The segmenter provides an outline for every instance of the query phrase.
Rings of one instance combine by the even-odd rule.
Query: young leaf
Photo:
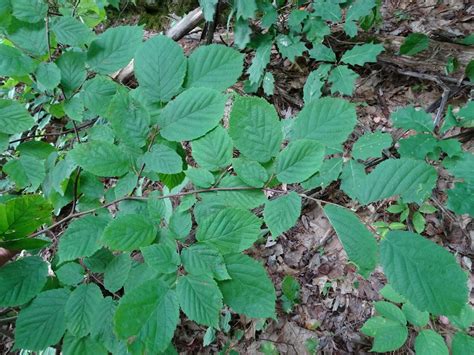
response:
[[[143,35],[143,28],[136,26],[120,26],[118,27],[110,28],[98,36],[90,45],[87,54],[87,63],[93,71],[103,74],[110,74],[122,68],[129,63],[142,41]]]
[[[149,171],[157,173],[168,174],[176,174],[182,172],[183,168],[183,162],[181,156],[174,150],[163,144],[154,144],[150,151],[146,153],[143,157],[143,161],[145,164],[145,171]]]
[[[203,168],[211,171],[215,171],[230,165],[232,157],[233,149],[232,141],[226,130],[220,125],[199,139],[192,142],[192,155],[196,162]]]
[[[378,248],[377,243],[374,237],[360,221],[356,215],[349,210],[342,207],[328,204],[324,208],[325,213],[335,230],[350,260],[356,264],[360,273],[364,278],[368,278],[375,268],[378,261]]]
[[[230,279],[230,277],[227,271],[223,256],[216,250],[206,245],[202,245],[198,243],[185,248],[181,251],[181,256],[182,262],[187,272],[194,275],[207,274],[220,281]]]
[[[315,141],[307,139],[302,139],[293,141],[283,150],[279,154],[276,159],[276,175],[279,181],[285,183],[296,183],[304,181],[317,172],[321,166],[324,158],[325,151],[325,147],[321,144]]]
[[[449,355],[449,351],[442,336],[436,332],[429,329],[427,329],[420,332],[417,336],[415,340],[415,350],[417,355]]]
[[[429,313],[425,311],[420,311],[414,306],[409,302],[405,302],[402,307],[402,310],[408,322],[415,326],[420,327],[424,327],[428,324],[429,320]]]
[[[260,263],[246,255],[242,254],[236,254],[232,255],[228,255],[224,257],[228,272],[231,279],[225,281],[219,282],[219,287],[222,292],[225,304],[231,307],[234,312],[241,313],[252,318],[267,318],[275,316],[275,303],[276,297],[273,284],[269,278],[265,269]]]
[[[46,283],[48,274],[48,266],[40,257],[36,256],[27,257],[11,262],[0,268],[0,306],[5,307],[18,306],[26,303],[38,294]]]
[[[336,145],[345,141],[354,128],[356,123],[356,113],[354,105],[340,98],[325,97],[320,99],[314,100],[305,106],[300,112],[294,122],[292,139],[310,139],[318,141],[323,144],[328,145]]]
[[[298,280],[291,276],[287,275],[283,279],[282,283],[281,288],[284,295],[289,300],[294,303],[298,302],[299,297],[300,289],[301,288],[299,283]]]
[[[358,74],[344,65],[339,65],[334,68],[329,75],[328,82],[332,83],[331,90],[331,94],[339,93],[343,95],[351,96],[355,88],[355,82],[359,76]]]
[[[307,51],[307,47],[305,46],[304,42],[301,41],[301,37],[292,34],[288,35],[279,34],[276,39],[276,43],[279,51],[283,57],[288,59],[291,62],[295,62],[295,58],[301,56],[303,52]]]
[[[237,97],[233,105],[229,121],[229,134],[238,150],[245,156],[259,162],[266,162],[276,155],[279,151],[283,136],[277,113],[274,107],[265,100],[261,98],[253,97]]]
[[[212,89],[204,88],[192,88],[185,91],[167,105],[162,111],[158,122],[161,128],[160,133],[167,140],[174,141],[193,140],[202,136],[217,126],[223,115],[226,101],[226,97],[217,91]]]
[[[408,107],[400,108],[393,113],[392,112],[391,118],[393,122],[394,127],[407,129],[411,129],[415,130],[419,132],[432,132],[434,128],[434,123],[430,114],[427,113],[423,110],[418,110],[411,106],[406,106]]]
[[[354,159],[359,159],[364,160],[369,158],[373,158],[381,156],[381,152],[385,149],[389,148],[392,143],[392,136],[388,133],[374,132],[365,134],[358,139],[355,143],[352,149],[352,154]]]
[[[457,263],[453,255],[438,245],[414,233],[398,231],[390,231],[381,244],[381,263],[388,280],[395,290],[404,296],[417,308],[421,311],[428,311],[434,314],[452,315],[459,314],[467,301],[466,275]]]
[[[403,312],[396,306],[393,304],[389,302],[383,301],[377,301],[379,302],[375,302],[375,308],[378,313],[384,317],[390,320],[399,322],[402,325],[406,325],[407,321],[405,316]]]
[[[266,202],[264,210],[264,219],[272,234],[273,238],[276,238],[291,228],[295,225],[301,213],[301,198],[296,192],[291,192],[287,194]]]
[[[21,133],[24,131],[29,130],[33,126],[35,122],[23,105],[16,101],[5,99],[0,99],[0,133],[11,134]]]
[[[413,56],[424,50],[428,49],[429,45],[429,38],[425,34],[419,33],[413,33],[406,37],[404,41],[400,47],[400,54],[404,55]]]
[[[77,258],[92,256],[96,251],[100,249],[99,239],[107,225],[107,219],[97,216],[85,216],[71,222],[59,241],[58,250],[59,259],[63,262],[73,260]]]
[[[307,180],[302,182],[301,185],[305,190],[313,189],[317,187],[324,188],[334,181],[338,179],[343,167],[343,158],[331,158],[323,161],[318,173],[314,175]]]
[[[88,142],[88,143],[76,145],[73,150],[69,151],[69,156],[74,162],[85,170],[97,176],[121,176],[128,172],[129,168],[129,162],[127,157],[118,146],[111,143],[101,142]]]
[[[347,10],[346,15],[346,21],[344,25],[344,29],[347,35],[352,38],[357,34],[357,26],[354,22],[359,20],[363,17],[368,15],[375,6],[376,5],[375,0],[357,0],[352,2]]]
[[[109,262],[105,270],[104,275],[104,286],[108,291],[112,292],[116,292],[122,288],[126,281],[130,272],[132,264],[132,260],[127,253],[123,253],[114,257],[111,262]]]
[[[177,292],[179,303],[183,311],[189,319],[195,321],[200,324],[219,328],[219,314],[222,307],[222,295],[215,281],[209,275],[187,275],[178,277],[176,290]]]
[[[39,351],[43,350],[49,346],[57,344],[63,336],[66,329],[66,324],[65,307],[71,292],[66,289],[62,288],[45,291],[38,295],[28,307],[21,310],[16,323],[15,336],[15,343],[19,348],[34,351]]]
[[[198,227],[196,233],[196,239],[200,242],[217,249],[223,254],[227,254],[236,252],[240,252],[252,246],[255,241],[259,238],[261,222],[253,213],[242,209],[232,208],[226,208],[217,213],[206,218]]]
[[[100,288],[94,284],[83,284],[76,288],[71,294],[66,304],[65,309],[66,320],[68,331],[77,336],[80,337],[84,336],[90,333],[92,325],[93,318],[96,312],[98,312],[103,298]]]
[[[146,282],[126,293],[121,299],[114,316],[114,329],[119,338],[124,339],[137,335],[139,340],[143,341],[146,345],[154,354],[165,350],[168,346],[172,338],[179,320],[179,307],[176,292],[170,289],[163,281],[154,279]]]
[[[425,227],[425,219],[422,214],[418,211],[416,211],[413,215],[413,216],[412,220],[415,231],[420,234],[424,231]]]
[[[185,88],[196,87],[204,87],[222,91],[235,84],[242,73],[243,69],[243,55],[234,49],[223,45],[213,44],[208,46],[202,46],[197,49],[189,56],[188,63],[188,71],[185,83]]]
[[[186,60],[183,50],[180,45],[171,39],[163,35],[159,35],[153,37],[145,42],[138,50],[135,56],[134,65],[135,74],[139,84],[146,96],[155,101],[167,102],[180,91],[181,86],[183,83],[186,71]]]
[[[384,51],[384,47],[380,44],[375,44],[368,43],[361,45],[356,45],[349,50],[345,52],[341,59],[341,62],[351,65],[357,65],[361,66],[367,63],[373,63],[377,61],[377,57],[380,53]]]
[[[393,289],[393,287],[389,284],[387,284],[379,291],[382,296],[389,301],[395,303],[405,303],[406,299]],[[407,314],[405,312],[405,314],[408,318]]]
[[[232,166],[238,177],[247,185],[260,188],[264,186],[269,177],[267,171],[262,165],[255,161],[244,158],[236,158],[232,160]]]
[[[362,333],[369,336],[374,337],[374,342],[371,351],[376,352],[384,352],[393,351],[401,347],[406,341],[408,334],[408,330],[406,326],[401,324],[397,321],[392,320],[379,316],[371,318],[365,322],[361,330]]]

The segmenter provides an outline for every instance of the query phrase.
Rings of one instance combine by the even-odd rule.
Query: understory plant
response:
[[[80,1],[0,0],[0,75],[3,79],[0,102],[0,140],[2,167],[0,206],[0,248],[25,251],[15,260],[0,267],[0,306],[15,323],[15,350],[40,351],[53,347],[67,354],[146,354],[176,353],[172,340],[183,315],[206,329],[206,341],[222,330],[228,332],[230,312],[257,319],[276,318],[274,286],[262,264],[244,252],[266,236],[277,238],[295,225],[301,213],[302,199],[311,199],[321,206],[335,230],[351,262],[355,264],[361,277],[368,278],[379,264],[400,301],[387,298],[416,314],[443,315],[461,324],[450,348],[455,355],[473,347],[465,315],[469,314],[467,276],[450,252],[420,234],[406,231],[375,232],[352,211],[334,203],[309,196],[308,190],[322,190],[338,180],[342,191],[361,207],[399,196],[406,203],[423,206],[436,186],[438,170],[446,169],[456,182],[448,192],[447,208],[457,214],[473,214],[473,157],[457,140],[441,137],[428,113],[409,106],[392,113],[393,126],[416,132],[395,146],[389,133],[375,132],[362,135],[348,152],[344,144],[357,126],[356,105],[341,96],[353,93],[353,66],[375,61],[382,49],[380,44],[355,45],[338,60],[332,50],[308,36],[318,68],[305,86],[304,106],[295,118],[282,121],[273,105],[262,97],[239,95],[229,89],[244,75],[244,55],[236,49],[218,44],[199,47],[186,56],[182,48],[168,37],[159,34],[143,42],[143,29],[138,26],[117,26],[97,34],[91,29],[104,17],[106,2]],[[361,331],[375,338],[373,351],[391,351],[406,341],[406,320],[420,328],[417,352],[427,352],[436,337],[439,352],[446,348],[435,333],[389,302],[374,306],[380,315],[368,321]],[[314,1],[314,10],[293,14],[291,26],[327,26],[329,14],[321,10],[340,2]],[[456,113],[450,110],[440,130],[448,134],[451,127],[472,125],[474,114],[472,101]],[[375,11],[375,3],[366,11],[354,12],[359,1],[345,3],[347,32],[354,34],[355,21]],[[137,87],[131,89],[115,81],[114,73],[133,60]],[[299,283],[289,278],[283,282],[287,311],[298,302]],[[234,1],[237,22],[253,17],[241,14],[251,1]],[[333,96],[322,96],[327,74]],[[260,83],[267,63],[265,59],[259,72],[252,83]],[[367,167],[372,158],[381,158],[376,167]],[[258,1],[259,6],[274,7],[274,2]],[[282,40],[276,35],[277,45],[283,57]]]

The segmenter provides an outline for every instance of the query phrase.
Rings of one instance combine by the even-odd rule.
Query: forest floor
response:
[[[305,344],[307,339],[317,339],[319,345],[318,352],[330,354],[368,353],[372,342],[360,333],[361,326],[373,313],[373,302],[382,299],[378,292],[386,282],[381,270],[376,270],[368,280],[363,279],[349,263],[341,245],[318,204],[306,204],[297,226],[275,240],[270,239],[251,249],[250,253],[264,264],[272,279],[280,297],[282,280],[286,274],[295,277],[301,285],[300,301],[290,313],[285,313],[279,301],[277,319],[265,322],[240,317],[232,319],[230,333],[217,332],[217,340],[207,347],[202,346],[205,329],[192,322],[183,322],[174,343],[181,353],[216,353],[228,344],[241,354],[258,354],[265,343],[282,354],[307,354]],[[358,103],[358,124],[355,132],[346,143],[349,147],[363,133],[378,130],[398,134],[392,127],[388,116],[398,107],[411,104],[434,112],[437,108],[444,89],[438,82],[399,74],[397,68],[387,63],[377,63],[361,67],[355,93],[350,101]],[[424,1],[422,7],[418,1],[393,0],[382,2],[383,25],[375,31],[375,35],[402,36],[421,31],[442,42],[448,42],[453,38],[473,33],[474,6],[462,1],[451,1],[446,5],[438,5],[436,1]],[[426,216],[426,229],[424,235],[453,252],[464,269],[470,272],[471,305],[474,303],[474,278],[472,261],[474,256],[474,232],[472,218],[458,217],[443,208],[446,197],[441,191],[451,182],[447,175],[440,178],[431,202],[439,211]],[[293,64],[274,55],[270,67],[275,77],[275,94],[267,99],[274,104],[283,119],[295,116],[303,105],[302,90],[307,76],[314,68],[304,59]],[[363,207],[355,205],[334,183],[318,197],[355,209],[361,219],[370,223],[378,221],[394,222],[397,216],[383,211],[391,201]],[[199,44],[200,30],[196,29],[179,42],[188,54]],[[471,94],[468,87],[460,87],[448,101],[455,108],[463,105]],[[454,334],[453,329],[445,317],[431,320],[431,327],[443,335]],[[229,44],[233,36],[222,26],[216,30],[215,42]],[[395,353],[412,354],[414,334],[410,334],[406,345]],[[464,142],[464,149],[474,152],[474,141]],[[243,94],[243,87],[236,86],[231,89]]]

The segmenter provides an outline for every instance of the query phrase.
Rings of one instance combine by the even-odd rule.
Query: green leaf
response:
[[[172,241],[164,241],[159,244],[154,244],[147,247],[141,249],[145,262],[148,265],[159,273],[162,274],[175,273],[177,269],[180,264],[180,259],[179,255],[176,250],[176,243]]]
[[[420,327],[424,327],[428,324],[429,320],[429,313],[425,311],[420,311],[414,306],[409,302],[403,304],[402,309],[403,312],[408,322],[415,326]]]
[[[231,164],[231,162],[233,151],[233,144],[226,130],[220,126],[217,126],[216,128],[205,135],[201,138],[192,142],[192,155],[196,162],[203,168],[211,171],[215,171],[225,167]]]
[[[287,194],[266,202],[264,210],[264,219],[266,224],[270,230],[273,237],[276,238],[291,228],[295,225],[301,213],[301,197],[295,192],[291,192]]]
[[[232,161],[232,166],[238,177],[246,184],[250,186],[257,187],[263,187],[268,179],[268,174],[266,170],[262,165],[257,162],[250,160],[246,158],[234,158]]]
[[[42,292],[28,307],[21,310],[16,323],[15,334],[15,343],[18,348],[34,351],[39,351],[44,349],[49,346],[57,344],[62,337],[66,329],[65,306],[70,294],[69,290],[63,289],[56,289]]]
[[[51,205],[44,197],[37,195],[25,195],[10,199],[4,203],[0,203],[0,239],[12,240],[15,239],[22,238],[33,232],[42,225],[51,222],[51,214],[53,209]]]
[[[46,176],[44,161],[40,160],[37,158],[29,156],[21,156],[20,158],[11,160],[3,166],[3,170],[16,185],[19,188],[24,188],[28,187],[28,191],[36,191],[44,180]]]
[[[18,306],[27,303],[41,291],[46,283],[48,274],[48,265],[39,257],[38,256],[27,257],[11,262],[0,268],[0,306],[5,307]]]
[[[109,107],[113,98],[117,91],[117,84],[107,77],[101,75],[97,75],[92,79],[87,81],[82,88],[82,97],[84,102],[84,106],[93,113],[100,116],[106,116],[109,111]],[[91,139],[90,134],[93,133],[89,129],[89,139]],[[101,126],[93,126],[97,128]],[[101,127],[107,127],[106,125]]]
[[[429,48],[429,38],[425,34],[419,33],[413,33],[406,37],[404,41],[400,47],[400,54],[404,55],[413,56]]]
[[[176,291],[181,308],[188,318],[202,325],[211,326],[215,328],[219,328],[219,316],[222,306],[222,295],[215,281],[209,275],[187,275],[178,277]]]
[[[253,160],[260,162],[266,162],[278,154],[283,137],[278,117],[275,108],[262,98],[252,97],[237,97],[233,105],[229,121],[229,134],[238,150],[245,156]]]
[[[159,118],[160,130],[161,135],[168,140],[173,141],[193,140],[202,136],[217,126],[223,116],[226,100],[226,96],[212,89],[204,88],[191,88],[181,94],[164,108]]]
[[[375,268],[378,261],[378,248],[377,243],[374,237],[360,221],[358,217],[351,211],[342,207],[329,204],[325,206],[324,211],[330,222],[334,228],[350,260],[356,264],[360,273],[364,278],[368,278]]]
[[[402,158],[413,158],[417,159],[424,160],[428,154],[433,154],[437,151],[438,143],[437,139],[430,134],[418,134],[399,140],[399,145],[398,152]],[[439,156],[439,150],[438,153]]]
[[[459,315],[453,316],[455,315],[451,316],[448,317],[450,322],[457,327],[457,328],[467,330],[473,323],[474,325],[474,309],[470,304],[466,304]]]
[[[369,133],[365,134],[358,139],[354,145],[352,149],[352,154],[354,159],[358,159],[365,160],[371,158],[380,157],[383,150],[389,148],[392,144],[392,136],[388,133],[384,133],[377,131],[378,132]]]
[[[26,76],[34,71],[34,63],[32,59],[28,56],[24,54],[18,49],[4,44],[0,44],[0,76]]]
[[[280,152],[276,159],[276,175],[279,181],[283,183],[297,183],[307,179],[318,171],[322,164],[325,153],[325,147],[321,144],[315,141],[307,139],[302,139],[300,140],[292,141],[285,149]]]
[[[305,190],[313,189],[317,187],[324,188],[326,187],[334,181],[338,179],[343,167],[343,158],[331,158],[323,161],[318,173],[314,175],[307,180],[302,182],[301,185]]]
[[[124,215],[120,215],[110,222],[105,229],[101,238],[101,242],[113,250],[128,251],[132,251],[151,244],[156,237],[157,232],[156,228],[146,216],[137,214],[128,214]]]
[[[59,268],[55,272],[56,276],[61,284],[71,286],[75,286],[83,281],[85,272],[84,268],[80,264],[73,262],[68,263],[64,264]]]
[[[179,320],[179,307],[177,299],[176,292],[172,290],[162,281],[156,279],[148,281],[128,292],[121,299],[116,311],[114,318],[114,329],[119,338],[124,339],[138,335],[138,339],[144,342],[151,353],[157,353],[165,350],[172,339],[175,330]]]
[[[377,57],[380,53],[384,51],[384,47],[380,44],[375,44],[368,43],[361,45],[356,45],[349,50],[345,52],[341,59],[341,62],[351,65],[357,65],[361,66],[367,63],[373,63],[377,61]]]
[[[314,4],[315,14],[320,17],[324,20],[334,22],[339,22],[341,19],[341,9],[338,3],[330,0],[316,0],[312,3]]]
[[[216,6],[218,2],[218,0],[199,0],[199,4],[202,9],[204,16],[205,20],[208,22],[213,22],[216,9]]]
[[[284,296],[286,296],[288,300],[289,300],[294,303],[298,302],[299,297],[300,289],[301,288],[299,283],[298,280],[291,276],[287,275],[286,275],[283,280],[281,286],[282,291]]]
[[[407,321],[405,316],[403,312],[396,306],[389,302],[383,301],[377,301],[379,302],[375,302],[375,308],[378,313],[384,317],[390,320],[399,322],[402,325],[406,325]]]
[[[449,172],[457,178],[462,179],[466,182],[470,183],[474,183],[474,179],[472,175],[472,172],[474,168],[474,154],[467,152],[463,152],[459,157],[446,159],[443,162],[443,164]]]
[[[262,190],[256,189],[250,189],[250,187],[245,185],[245,183],[239,178],[237,176],[227,175],[221,181],[218,187],[221,188],[227,187],[228,188],[249,188],[249,190],[229,190],[227,191],[223,190],[217,192],[217,198],[221,200],[226,206],[235,207],[242,209],[252,209],[264,204],[267,200]]]
[[[21,49],[29,55],[36,57],[44,56],[48,51],[48,45],[46,31],[45,21],[41,21],[34,23],[23,22],[16,19],[17,18],[12,18],[11,22],[7,30],[7,36],[10,41],[14,43],[16,47]]]
[[[273,41],[267,37],[263,37],[259,43],[255,51],[255,55],[250,66],[247,71],[249,75],[249,80],[251,84],[259,84],[264,74],[266,67],[270,61],[270,57]]]
[[[73,46],[80,46],[85,44],[89,44],[95,36],[89,27],[77,19],[73,17],[67,16],[63,16],[59,17],[56,17],[53,23],[51,28],[56,37],[57,41],[62,44]]]
[[[301,40],[301,36],[287,35],[282,34],[277,36],[276,42],[278,49],[282,56],[292,62],[295,62],[295,58],[301,56],[304,52],[308,50],[304,43]]]
[[[361,196],[364,186],[366,178],[367,179],[364,165],[352,159],[345,164],[344,164],[341,175],[341,188],[347,195],[353,199],[357,200],[361,200]]]
[[[350,6],[347,10],[346,15],[346,21],[344,25],[344,30],[347,35],[352,38],[357,34],[357,26],[355,22],[359,20],[363,17],[369,15],[372,10],[376,4],[375,0],[355,0]]]
[[[474,184],[466,183],[455,183],[454,188],[447,191],[448,199],[447,207],[454,212],[459,215],[463,214],[467,214],[474,217],[474,204],[471,199],[466,198],[466,196],[472,196],[474,192]]]
[[[114,257],[110,263],[107,266],[104,273],[104,287],[109,291],[113,293],[118,291],[122,288],[126,281],[130,272],[132,264],[132,260],[128,254],[123,253]]]
[[[47,90],[52,90],[58,86],[60,82],[61,78],[61,74],[60,70],[56,64],[52,62],[47,63],[43,62],[39,64],[39,65],[36,71],[36,79],[38,83],[40,88],[43,88]]]
[[[48,240],[36,239],[24,238],[20,238],[22,239],[17,239],[4,241],[0,241],[0,248],[8,249],[13,250],[21,250],[25,249],[26,250],[41,249],[47,247],[52,243]]]
[[[73,150],[70,151],[69,155],[72,160],[86,171],[98,176],[121,176],[128,172],[129,168],[129,163],[127,157],[118,146],[111,143],[103,142],[88,142],[88,143],[76,145]]]
[[[64,337],[63,343],[62,350],[65,354],[72,355],[92,354],[97,355],[106,355],[109,353],[104,346],[100,342],[95,340],[88,336],[86,337],[77,337],[68,332]]]
[[[274,287],[264,267],[260,263],[246,255],[242,254],[226,255],[224,257],[228,272],[231,278],[230,280],[219,282],[219,287],[222,292],[224,299],[224,303],[232,308],[236,312],[252,318],[267,318],[275,316],[275,301],[276,297]]]
[[[81,86],[84,81],[86,80],[87,74],[85,67],[85,61],[86,57],[83,52],[74,52],[70,51],[62,54],[56,61],[56,63],[61,73],[61,80],[60,82],[66,92],[68,97],[72,96],[72,93]]]
[[[237,47],[237,48],[242,49],[241,50],[245,48],[246,46],[250,41],[250,35],[252,34],[252,30],[249,25],[248,20],[247,20],[240,18],[235,22],[234,29],[234,42]]]
[[[195,275],[205,274],[211,276],[217,280],[221,281],[230,279],[223,257],[218,251],[206,245],[197,243],[181,250],[181,255],[182,263],[188,273]]]
[[[412,222],[415,230],[415,231],[420,234],[424,231],[425,227],[425,219],[421,213],[417,211],[413,214]]]
[[[87,63],[93,71],[103,74],[110,74],[126,66],[135,54],[142,41],[143,35],[143,28],[136,26],[120,26],[118,27],[110,28],[98,36],[90,45],[87,54]]]
[[[256,11],[257,11],[257,5],[255,0],[235,0],[234,2],[234,6],[236,10],[236,17],[237,19],[241,18],[246,19],[253,19]]]
[[[120,139],[125,144],[129,146],[141,148],[146,144],[147,137],[150,132],[150,116],[148,111],[144,106],[134,99],[126,92],[117,92],[117,94],[111,99],[109,108],[105,116],[110,123],[116,137]]]
[[[208,188],[212,186],[215,182],[215,178],[212,174],[212,173],[205,169],[201,168],[195,168],[189,167],[185,172],[186,175],[196,187]]]
[[[442,336],[432,330],[428,329],[420,332],[417,336],[415,340],[415,350],[417,355],[449,355],[449,351]]]
[[[393,289],[393,288],[389,283],[382,288],[379,292],[384,298],[394,303],[405,303],[406,299]],[[409,318],[406,313],[405,314],[407,318]]]
[[[31,23],[35,23],[43,20],[47,16],[48,6],[43,0],[16,0],[11,2],[13,13],[14,16],[19,19]]]
[[[98,313],[103,297],[100,288],[95,284],[83,284],[77,287],[71,294],[66,304],[65,311],[67,327],[71,333],[79,337],[85,336],[90,333],[94,316],[97,311]]]
[[[206,46],[202,46],[197,49],[189,56],[188,63],[188,71],[185,83],[185,88],[196,87],[204,87],[222,91],[235,84],[242,73],[243,69],[243,55],[234,49],[223,45],[215,44]]]
[[[406,326],[399,323],[399,322],[378,316],[371,318],[365,322],[361,330],[362,333],[369,336],[374,337],[374,342],[370,351],[377,352],[384,352],[393,351],[401,347],[405,342],[408,335],[408,331]]]
[[[321,64],[318,69],[310,73],[306,80],[303,90],[304,96],[304,101],[306,105],[313,100],[321,97],[321,91],[324,85],[324,80],[327,78],[328,74],[332,67],[332,65],[328,64]]]
[[[399,231],[390,231],[381,244],[381,263],[388,280],[395,290],[405,297],[417,308],[421,311],[428,311],[433,314],[454,315],[459,314],[467,301],[466,275],[457,263],[453,255],[441,247],[417,234]]]
[[[143,157],[143,161],[145,164],[145,171],[149,171],[158,173],[169,174],[175,174],[180,173],[183,169],[183,162],[181,156],[174,150],[163,144],[154,144],[150,151],[146,153]]]
[[[309,52],[310,57],[318,61],[322,61],[329,62],[333,63],[336,62],[336,56],[332,49],[322,44],[315,44],[311,50]]]
[[[22,104],[16,101],[5,99],[0,99],[0,133],[13,134],[21,133],[32,128],[35,122],[29,113]]]
[[[461,332],[457,332],[454,337],[451,346],[452,354],[455,355],[460,355],[471,354],[474,350],[474,337],[472,337],[466,334]]]
[[[167,102],[179,92],[183,83],[186,71],[186,59],[182,49],[179,44],[167,37],[162,35],[158,35],[146,41],[138,50],[135,56],[134,69],[136,77],[140,86],[146,96],[155,101],[160,101]]]
[[[394,127],[407,129],[411,129],[415,130],[419,132],[432,132],[434,127],[434,123],[430,114],[427,113],[423,110],[417,110],[412,106],[408,106],[403,108],[400,108],[391,115]]]
[[[208,216],[198,227],[196,233],[196,239],[200,242],[217,249],[223,254],[227,254],[235,252],[240,252],[252,246],[255,241],[259,238],[261,222],[253,213],[242,209],[232,208],[226,208],[213,215]]]
[[[99,239],[107,225],[108,220],[98,216],[85,216],[71,222],[59,241],[58,250],[58,254],[61,261],[62,262],[73,260],[77,258],[92,256],[96,251],[100,249]]]
[[[316,140],[325,145],[336,145],[345,141],[353,130],[356,123],[356,113],[354,105],[345,100],[338,98],[325,97],[320,99],[314,100],[305,106],[300,112],[294,122],[292,139],[303,139],[303,138]]]
[[[406,159],[388,159],[380,164],[363,180],[363,184],[361,190],[361,196],[360,203],[367,204],[393,196],[400,195],[404,202],[415,202],[420,203],[430,196],[432,190],[435,186],[437,178],[436,170],[428,164],[422,161],[404,158]]]
[[[343,95],[351,96],[355,88],[355,82],[359,76],[358,74],[344,65],[339,65],[334,68],[329,75],[328,82],[332,83],[331,90],[331,94],[339,93]]]
[[[189,234],[192,228],[192,218],[190,212],[185,210],[183,211],[176,210],[170,217],[169,225],[170,233],[173,238],[182,240],[186,238]]]

